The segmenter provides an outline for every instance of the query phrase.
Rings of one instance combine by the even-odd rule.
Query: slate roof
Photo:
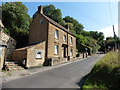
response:
[[[70,34],[75,37],[76,37],[76,36],[72,34],[69,30],[64,27],[56,22],[45,15],[40,13],[44,18],[54,25],[66,32]]]

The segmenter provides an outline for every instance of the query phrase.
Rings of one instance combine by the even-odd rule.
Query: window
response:
[[[36,57],[37,59],[41,59],[42,57],[42,51],[40,50],[36,50]]]
[[[74,55],[73,54],[73,50],[71,48],[70,50],[70,56]]]
[[[70,39],[70,44],[72,44],[73,43],[72,36]]]
[[[58,30],[55,30],[55,38],[58,39]]]
[[[63,39],[66,43],[66,35],[64,35]]]
[[[40,24],[44,23],[43,19],[41,19],[40,22]]]
[[[55,45],[55,54],[58,55],[58,45]]]

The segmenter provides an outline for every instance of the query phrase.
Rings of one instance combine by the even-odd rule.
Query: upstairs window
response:
[[[55,30],[55,38],[58,39],[58,30]]]
[[[42,18],[40,21],[40,24],[43,24],[44,22]]]
[[[66,43],[66,35],[64,35],[63,39]]]
[[[55,55],[58,55],[58,45],[55,45]]]
[[[74,43],[73,42],[73,40],[71,36],[70,38],[70,44]]]

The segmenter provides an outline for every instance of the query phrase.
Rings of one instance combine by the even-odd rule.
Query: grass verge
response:
[[[95,65],[92,70],[87,77],[87,78],[83,86],[82,85],[82,89],[87,89],[87,88],[91,89],[95,88],[93,89],[97,88],[102,89],[117,90],[120,89],[120,85],[119,87],[120,81],[120,66],[118,64],[118,52],[116,52],[112,51],[112,52],[107,53],[103,58],[102,60],[98,61]]]

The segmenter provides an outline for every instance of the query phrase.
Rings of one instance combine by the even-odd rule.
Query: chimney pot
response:
[[[42,14],[43,14],[43,6],[40,5],[38,8],[38,12]]]

